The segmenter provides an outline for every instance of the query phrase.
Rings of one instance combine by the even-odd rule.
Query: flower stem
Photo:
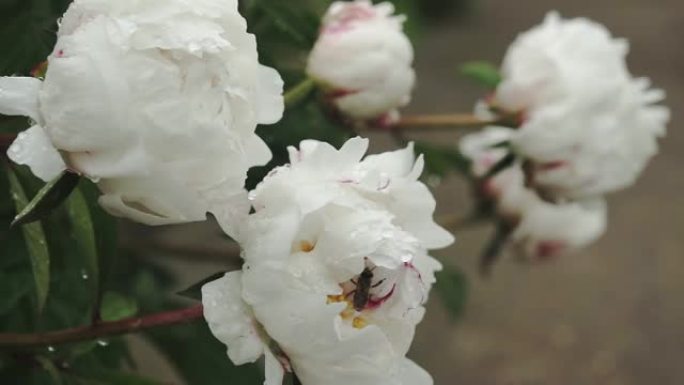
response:
[[[307,77],[299,83],[285,92],[284,96],[284,100],[286,108],[290,108],[295,106],[303,100],[314,90],[316,85],[314,80]]]
[[[9,148],[16,138],[16,134],[3,133],[1,134],[0,135],[0,150],[5,150]]]
[[[445,114],[443,115],[420,115],[404,116],[393,128],[407,129],[423,127],[465,127],[478,128],[498,123],[496,120],[487,120],[479,118],[471,114]]]
[[[203,305],[197,305],[192,307],[144,316],[131,318],[113,322],[101,322],[94,325],[48,332],[20,334],[10,333],[0,334],[0,349],[15,348],[33,348],[85,341],[137,332],[157,327],[177,325],[194,321],[203,318]]]

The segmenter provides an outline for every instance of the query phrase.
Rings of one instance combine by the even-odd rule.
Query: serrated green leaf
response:
[[[227,273],[224,272],[220,272],[212,275],[194,284],[186,289],[179,292],[177,294],[184,297],[193,299],[197,300],[201,300],[202,298],[201,292],[201,288],[206,284],[221,278]]]
[[[81,275],[87,282],[94,295],[97,295],[99,288],[99,265],[97,247],[93,223],[87,201],[81,191],[78,188],[74,190],[66,201],[66,207],[71,227],[71,231],[72,239],[83,257],[83,266],[81,269]]]
[[[134,316],[138,311],[138,306],[135,300],[114,292],[105,292],[103,296],[100,311],[100,316],[103,321],[117,321]]]
[[[443,271],[436,273],[437,280],[435,287],[450,315],[454,318],[459,318],[464,312],[467,301],[468,285],[466,275],[461,271],[451,267],[445,267]]]
[[[502,75],[497,67],[490,63],[482,61],[477,61],[464,64],[461,68],[461,73],[465,76],[488,88],[493,89],[497,87],[502,80]]]
[[[49,215],[53,209],[57,207],[66,200],[78,184],[80,177],[79,175],[69,171],[64,171],[54,179],[46,184],[26,206],[21,211],[12,222],[12,226],[23,225],[37,221]]]
[[[22,230],[31,261],[36,291],[37,305],[38,312],[41,313],[44,306],[48,295],[50,283],[50,256],[43,228],[41,223],[37,222],[23,226]],[[7,170],[10,186],[11,194],[18,212],[24,209],[29,204],[24,190],[17,176],[9,166]]]

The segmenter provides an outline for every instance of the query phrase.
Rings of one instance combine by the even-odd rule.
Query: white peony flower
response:
[[[607,222],[607,208],[603,199],[596,198],[579,201],[568,201],[548,202],[529,185],[521,162],[517,161],[512,166],[489,178],[481,181],[483,198],[494,201],[499,218],[514,227],[509,241],[518,255],[530,260],[542,260],[573,253],[590,245],[600,238],[606,230]],[[508,141],[517,133],[513,130],[500,127],[487,127],[483,131],[465,136],[460,143],[460,152],[471,161],[471,172],[476,177],[481,178],[487,175],[491,168],[507,155],[508,151],[495,145]]]
[[[394,6],[387,2],[374,5],[369,0],[358,0],[350,2],[337,1],[333,3],[324,18],[319,38],[310,55],[307,70],[308,75],[323,85],[332,103],[343,113],[354,119],[367,120],[377,119],[388,123],[398,118],[398,109],[409,103],[415,80],[415,74],[412,67],[413,57],[413,47],[401,28],[405,17],[394,15]]]
[[[540,261],[565,255],[575,253],[597,241],[605,232],[607,224],[607,206],[601,198],[587,201],[552,204],[540,200],[530,205],[523,211],[519,222],[516,226],[511,239],[519,254],[533,261]]]
[[[0,113],[30,116],[35,126],[20,135],[7,154],[16,162],[28,165],[38,177],[48,181],[67,166],[97,182],[103,194],[99,203],[110,213],[153,225],[205,220],[207,210],[213,212],[232,234],[232,220],[247,214],[248,207],[243,186],[248,168],[266,163],[271,157],[269,149],[254,132],[257,123],[275,123],[283,113],[282,80],[273,69],[259,65],[255,37],[246,31],[246,22],[238,12],[236,0],[163,0],[133,1],[76,0],[63,17],[45,79],[10,77],[0,78]]]
[[[423,159],[414,160],[412,145],[403,150],[362,158],[367,149],[368,141],[358,138],[348,141],[339,151],[324,142],[303,141],[299,150],[290,148],[290,164],[276,169],[250,194],[256,211],[246,222],[241,235],[245,265],[242,272],[204,287],[203,301],[211,329],[218,338],[229,346],[229,355],[236,364],[257,359],[259,351],[251,348],[255,333],[252,325],[257,324],[272,338],[304,385],[358,384],[363,385],[410,385],[433,384],[429,374],[404,357],[412,342],[416,325],[421,321],[430,288],[441,265],[428,255],[428,249],[446,247],[454,238],[432,221],[435,203],[427,188],[417,180],[422,171]],[[218,296],[234,298],[229,291],[241,293],[242,305],[232,301],[212,301]],[[235,326],[235,321],[242,317],[244,326]],[[247,352],[236,357],[236,352]]]
[[[542,25],[520,35],[507,52],[502,69],[503,79],[492,100],[493,106],[511,112],[522,112],[523,120],[520,128],[511,140],[517,152],[531,161],[536,183],[558,197],[579,198],[599,195],[621,189],[633,184],[648,162],[658,152],[657,138],[664,136],[669,118],[669,109],[654,104],[664,100],[664,91],[649,88],[651,83],[646,79],[632,77],[626,66],[627,42],[622,39],[614,39],[604,26],[583,18],[564,20],[555,12],[548,15]]]

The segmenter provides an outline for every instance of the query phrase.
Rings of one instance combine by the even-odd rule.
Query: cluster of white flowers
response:
[[[633,184],[657,150],[657,139],[665,134],[670,110],[653,104],[665,99],[663,91],[650,89],[648,79],[634,79],[627,70],[625,59],[628,49],[625,40],[613,39],[605,27],[583,18],[562,20],[556,12],[548,14],[542,25],[520,35],[509,49],[503,64],[502,81],[493,96],[476,108],[479,113],[494,115],[487,108],[520,116],[520,126],[515,129],[490,127],[479,133],[468,136],[461,142],[461,151],[473,161],[473,173],[481,178],[508,153],[501,145],[509,142],[513,153],[520,158],[511,168],[484,182],[483,193],[497,204],[500,215],[515,226],[512,239],[525,256],[535,259],[549,257],[586,246],[602,235],[606,226],[606,207],[602,196]]]
[[[356,138],[349,141],[338,151],[326,143],[311,141],[302,142],[299,149],[290,148],[290,164],[276,169],[250,194],[256,213],[249,217],[240,236],[245,264],[241,273],[231,273],[203,288],[205,315],[214,334],[229,346],[229,355],[236,364],[255,361],[263,354],[272,355],[260,328],[278,345],[303,384],[369,384],[416,385],[433,383],[430,376],[405,357],[412,341],[415,328],[424,315],[423,306],[441,264],[427,254],[427,250],[448,246],[454,238],[431,220],[436,204],[427,187],[418,180],[423,168],[423,158],[415,159],[412,145],[403,150],[363,158],[368,145],[367,140]],[[226,287],[240,288],[229,294]]]
[[[410,103],[411,94],[415,81],[415,74],[412,67],[413,57],[413,47],[402,29],[404,16],[394,16],[394,6],[387,2],[374,5],[368,0],[357,0],[349,2],[338,1],[333,3],[324,18],[320,35],[309,57],[307,73],[323,87],[330,102],[345,115],[351,118],[361,120],[374,120],[380,124],[390,124],[399,118],[398,108]]]
[[[338,150],[323,142],[305,141],[290,151],[290,163],[273,170],[249,196],[244,187],[247,169],[270,161],[271,151],[255,133],[256,125],[276,123],[283,114],[282,80],[276,71],[259,64],[255,37],[248,32],[236,0],[75,0],[63,18],[44,80],[25,77],[0,77],[0,114],[29,116],[34,126],[20,134],[7,153],[14,162],[30,166],[35,175],[47,181],[68,168],[89,178],[103,191],[99,203],[112,214],[155,225],[204,220],[210,211],[243,248],[244,267],[202,287],[205,316],[214,335],[228,346],[228,356],[237,365],[266,357],[266,384],[280,385],[286,371],[293,370],[304,385],[430,385],[432,377],[406,357],[440,264],[427,252],[450,245],[454,237],[434,222],[435,199],[420,179],[425,161],[409,145],[406,149],[365,157],[369,141],[355,137]],[[520,36],[510,49],[503,64],[503,80],[486,107],[522,115],[520,128],[491,127],[462,139],[461,152],[472,160],[472,173],[481,179],[512,152],[518,157],[509,168],[481,182],[484,196],[493,201],[500,216],[514,227],[511,238],[522,254],[534,259],[546,259],[593,243],[606,229],[606,205],[601,195],[631,185],[657,150],[656,138],[664,134],[669,111],[655,104],[664,98],[661,90],[650,90],[648,80],[632,78],[625,66],[626,42],[612,39],[606,28],[584,19],[565,21],[551,13],[542,25]],[[398,118],[398,108],[408,104],[414,84],[413,48],[402,30],[404,17],[395,16],[392,4],[360,0],[333,3],[323,20],[322,31],[309,59],[307,73],[320,84],[334,107],[351,119],[387,124]]]
[[[271,157],[269,147],[254,133],[257,123],[276,123],[283,114],[282,80],[275,70],[259,65],[255,37],[247,32],[247,23],[238,13],[236,0],[165,0],[133,1],[75,0],[63,17],[44,81],[34,78],[0,77],[0,113],[29,116],[35,125],[20,135],[7,154],[14,162],[30,166],[36,176],[48,181],[67,167],[97,182],[102,192],[100,203],[110,213],[153,225],[205,220],[207,211],[214,212],[229,233],[233,233],[234,223],[249,213],[243,186],[248,168],[267,163]]]

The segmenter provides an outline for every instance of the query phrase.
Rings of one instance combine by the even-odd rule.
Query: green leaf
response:
[[[0,270],[0,315],[6,314],[14,310],[21,299],[31,291],[31,279],[27,280],[23,274],[14,274],[10,273],[8,274]]]
[[[517,158],[514,153],[510,153],[496,163],[487,173],[487,174],[482,177],[483,180],[486,180],[495,176],[506,169],[512,166],[515,162]]]
[[[99,266],[97,246],[93,224],[88,204],[82,192],[77,188],[72,193],[66,201],[66,207],[69,219],[71,223],[71,231],[72,239],[83,257],[84,267],[81,268],[81,274],[84,279],[88,281],[90,289],[96,296],[99,290]]]
[[[22,225],[37,221],[49,215],[51,211],[57,207],[66,199],[76,187],[79,181],[79,175],[69,171],[64,171],[57,177],[46,184],[37,194],[21,211],[15,218],[10,226]]]
[[[300,0],[293,0],[286,2],[279,0],[255,0],[254,5],[257,9],[264,13],[276,28],[289,37],[291,41],[302,47],[308,48],[312,47],[317,37],[320,21],[319,15],[315,14],[306,1]]]
[[[493,89],[497,87],[502,80],[502,77],[497,67],[488,62],[480,61],[465,63],[461,68],[461,73],[467,77],[488,88]]]
[[[48,374],[53,384],[54,385],[62,385],[63,383],[61,375],[58,369],[52,361],[45,357],[39,356],[36,359],[45,372]]]
[[[415,142],[415,150],[417,154],[424,154],[426,173],[434,175],[445,176],[451,172],[456,171],[466,176],[470,176],[471,162],[461,154],[455,146],[441,146],[420,142]]]
[[[100,309],[100,316],[103,321],[116,321],[132,317],[138,312],[138,306],[135,300],[114,292],[105,292],[102,299],[102,303]]]
[[[202,286],[210,282],[214,281],[223,277],[227,273],[223,272],[219,272],[212,275],[194,284],[186,289],[176,293],[181,296],[197,300],[202,300],[201,290]]]
[[[451,316],[455,319],[460,317],[463,313],[466,307],[468,290],[468,283],[465,274],[460,270],[450,267],[445,267],[443,271],[437,273],[437,280],[435,287]]]
[[[135,374],[109,370],[97,370],[95,371],[90,371],[86,373],[79,373],[69,374],[69,378],[76,381],[76,383],[81,383],[91,385],[95,384],[98,385],[159,385],[159,383],[150,379]]]
[[[32,223],[22,227],[22,230],[31,261],[35,284],[38,312],[41,313],[47,299],[50,283],[50,256],[42,224],[38,223]],[[9,166],[7,169],[11,192],[16,208],[18,212],[24,209],[29,203],[23,188],[17,176]]]

